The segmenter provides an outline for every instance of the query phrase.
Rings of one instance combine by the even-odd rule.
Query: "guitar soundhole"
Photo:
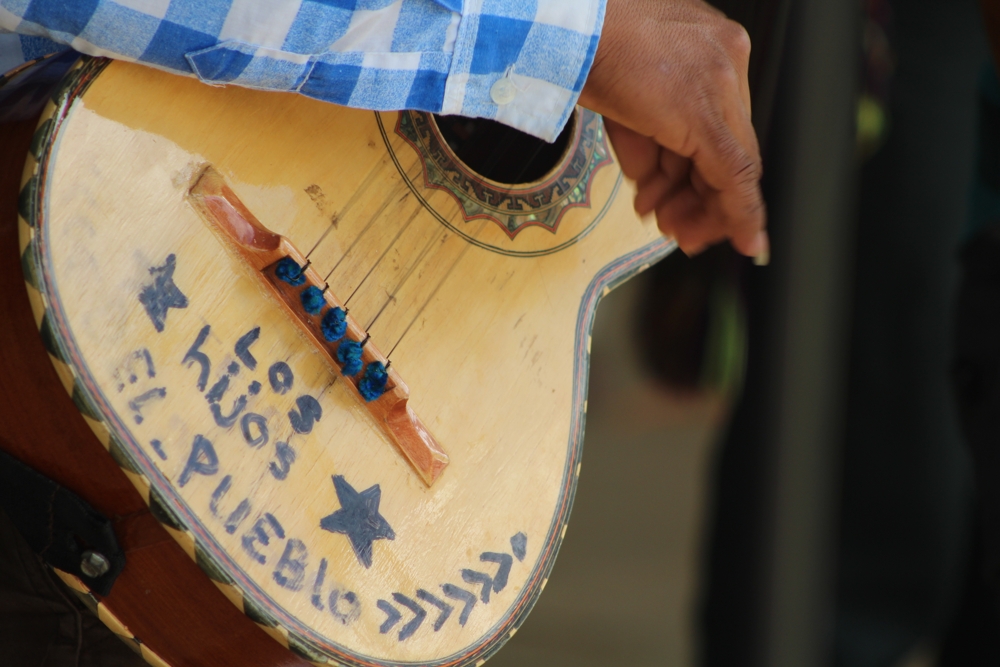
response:
[[[518,185],[536,182],[551,172],[564,158],[573,135],[576,118],[575,113],[555,141],[550,143],[495,121],[486,119],[474,119],[458,116],[433,115],[441,134],[451,149],[463,163],[478,174],[493,181],[510,185]]]

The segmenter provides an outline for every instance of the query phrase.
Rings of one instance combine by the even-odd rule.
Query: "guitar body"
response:
[[[19,196],[17,261],[7,244],[4,296],[13,315],[2,334],[20,352],[4,354],[4,447],[70,488],[115,520],[127,565],[109,596],[97,599],[78,578],[63,577],[101,608],[102,619],[136,644],[150,663],[172,665],[471,665],[487,658],[517,629],[544,586],[567,525],[581,460],[590,328],[598,299],[616,284],[666,255],[673,246],[631,211],[631,193],[607,149],[599,116],[578,112],[565,154],[542,179],[507,186],[479,176],[455,156],[429,114],[375,113],[335,107],[299,96],[209,86],[142,67],[85,58],[68,76],[34,135]],[[23,267],[31,320],[22,295],[9,295],[13,264]],[[55,460],[36,451],[69,433],[73,442]],[[49,395],[57,379],[73,401]],[[41,330],[40,338],[23,342],[26,324]],[[50,413],[53,424],[17,425]],[[66,455],[98,462],[68,466]],[[334,315],[344,324],[330,333]]]

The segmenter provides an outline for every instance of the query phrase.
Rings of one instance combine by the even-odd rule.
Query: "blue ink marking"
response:
[[[268,373],[271,389],[280,395],[287,393],[291,388],[294,380],[294,376],[288,364],[282,361],[273,363]]]
[[[206,400],[210,403],[217,403],[223,396],[228,389],[229,385],[229,375],[223,375],[208,391],[205,396]]]
[[[493,591],[498,593],[503,590],[507,584],[510,570],[513,562],[511,555],[505,553],[489,552],[485,552],[480,555],[480,560],[484,562],[494,562],[500,565],[496,574],[493,578]]]
[[[287,542],[285,548],[273,573],[273,578],[277,584],[289,590],[296,591],[301,589],[306,567],[307,549],[302,541],[291,537]]]
[[[527,537],[523,532],[519,532],[511,538],[510,541],[514,556],[520,561],[524,560],[526,553]]]
[[[201,366],[197,386],[200,391],[204,391],[206,386],[211,366],[210,361],[206,354],[200,351],[200,347],[204,344],[210,332],[210,325],[205,325],[200,331],[193,344],[186,353],[182,360],[182,364],[189,368],[195,361]]]
[[[491,591],[494,583],[492,578],[487,574],[469,569],[463,569],[461,573],[464,581],[471,584],[481,584],[480,599],[484,604],[489,603]]]
[[[278,262],[275,271],[275,275],[281,280],[293,286],[297,286],[303,284],[306,279],[301,267],[295,261],[288,257],[285,257]]]
[[[459,618],[460,625],[464,627],[468,619],[472,609],[475,606],[477,599],[474,594],[450,583],[441,585],[445,595],[450,598],[463,602],[464,606]]]
[[[424,589],[417,589],[416,594],[419,599],[428,603],[438,608],[440,613],[433,626],[435,632],[439,631],[449,617],[453,610],[453,606],[448,604]]]
[[[121,369],[115,371],[114,376],[118,381],[116,388],[119,393],[125,389],[125,383],[120,380],[122,370],[127,370],[129,374],[127,380],[128,384],[135,384],[139,378],[134,370],[135,362],[139,360],[145,361],[146,367],[146,373],[148,378],[154,378],[156,374],[152,359],[148,349],[144,348],[131,353]]]
[[[314,581],[311,598],[312,605],[318,610],[323,611],[324,607],[322,603],[320,595],[324,581],[328,564],[326,558],[321,558],[321,559],[317,575]]]
[[[350,591],[342,593],[337,589],[333,589],[330,593],[328,599],[328,604],[332,616],[344,625],[347,625],[358,618],[361,612],[360,603],[355,593]],[[339,601],[344,601],[347,606],[347,611],[341,611]]]
[[[178,487],[184,487],[194,473],[210,477],[218,472],[218,458],[213,445],[208,439],[199,434],[194,439],[191,452],[178,480]]]
[[[376,484],[359,493],[349,484],[343,476],[338,475],[332,477],[335,490],[342,508],[320,520],[320,528],[331,532],[345,534],[349,539],[358,561],[367,569],[372,565],[372,542],[379,539],[395,540],[395,533],[384,517],[378,513],[381,495],[380,485]]]
[[[241,420],[241,432],[246,442],[250,447],[255,448],[261,447],[267,443],[269,439],[269,432],[265,418],[259,414],[250,412],[244,415]],[[253,435],[251,424],[257,427],[257,436]]]
[[[278,460],[277,464],[273,461],[269,462],[269,469],[271,473],[277,480],[282,481],[288,477],[291,464],[296,460],[296,451],[286,442],[276,441],[276,456]]]
[[[237,342],[234,349],[236,355],[249,370],[255,370],[257,363],[255,357],[250,353],[249,349],[258,339],[260,335],[260,327],[258,326],[242,336]]]
[[[395,591],[392,596],[397,603],[402,605],[414,613],[414,617],[401,628],[398,637],[399,641],[403,641],[412,636],[422,623],[428,613],[415,601]]]
[[[261,389],[261,383],[255,380],[248,387],[248,391],[251,396],[257,395]]]
[[[401,613],[385,600],[379,599],[376,604],[379,609],[386,613],[387,617],[385,621],[380,625],[379,631],[382,635],[388,633],[397,622],[402,618]]]
[[[270,543],[270,536],[267,530],[269,526],[271,530],[278,539],[284,539],[285,535],[282,527],[275,517],[269,513],[265,513],[262,517],[257,520],[249,532],[242,537],[242,545],[245,552],[256,560],[259,564],[266,564],[266,557],[255,549],[254,543],[257,542],[267,547]]]
[[[213,492],[209,504],[209,508],[213,516],[219,517],[218,508],[218,504],[222,498],[226,495],[231,486],[232,476],[227,474]]]
[[[152,358],[148,349],[144,348],[139,351],[147,366],[147,372],[148,378],[154,378],[156,374]]]
[[[234,534],[242,522],[249,514],[251,506],[248,500],[244,498],[238,505],[234,511],[227,518],[224,525],[225,529],[228,534]]]
[[[369,402],[377,399],[384,393],[388,378],[388,373],[383,363],[376,361],[367,365],[363,376],[358,385],[359,392],[366,401]]]
[[[334,342],[343,337],[347,329],[346,312],[337,306],[328,310],[324,315],[321,321],[321,330],[327,342]]]
[[[167,455],[163,449],[161,441],[157,439],[153,439],[150,443],[153,449],[159,457],[163,460],[167,460]]]
[[[309,286],[302,291],[300,295],[300,299],[303,307],[308,314],[313,315],[318,315],[322,308],[326,304],[322,290],[315,286]]]
[[[137,425],[142,423],[144,418],[141,413],[141,408],[148,402],[154,399],[162,399],[166,396],[166,392],[165,388],[155,388],[145,392],[128,403],[129,408],[134,412],[133,418]]]
[[[316,399],[308,395],[303,395],[296,399],[297,410],[293,409],[288,414],[291,425],[295,432],[301,434],[309,434],[313,429],[314,423],[319,421],[322,416],[322,407]]]
[[[240,367],[237,362],[231,362],[227,368],[227,373],[230,375],[235,375],[239,373]]]
[[[220,407],[218,403],[211,404],[211,412],[216,423],[219,427],[229,428],[234,424],[245,407],[246,407],[247,399],[246,395],[241,395],[234,401],[233,408],[229,415],[223,415]]]
[[[150,268],[149,272],[154,278],[153,283],[144,287],[138,297],[139,301],[143,305],[157,332],[163,332],[167,313],[170,308],[181,309],[188,307],[188,299],[177,287],[172,279],[176,266],[176,258],[174,254],[169,254],[163,266]]]
[[[337,360],[342,364],[342,374],[346,376],[352,376],[361,371],[362,365],[362,347],[361,343],[351,340],[344,340],[338,347],[336,355]]]

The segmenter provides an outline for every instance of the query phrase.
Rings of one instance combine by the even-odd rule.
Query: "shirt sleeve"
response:
[[[411,109],[494,119],[550,141],[554,139],[569,118],[591,66],[603,22],[605,0],[116,0],[0,0],[0,31],[18,32],[22,45],[29,37],[34,51],[57,42],[84,53],[133,61],[196,77],[209,84],[231,84],[267,90],[290,91],[342,105],[377,110]]]

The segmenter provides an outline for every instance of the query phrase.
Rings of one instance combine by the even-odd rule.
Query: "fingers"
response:
[[[758,145],[748,111],[743,103],[738,76],[725,75],[721,84],[702,103],[692,135],[695,148],[690,157],[693,163],[692,180],[706,200],[706,210],[717,209],[737,250],[754,257],[764,250],[761,232],[765,223],[765,210],[759,184],[762,168]]]
[[[748,77],[750,42],[745,30],[699,0],[617,0],[609,6],[598,54],[580,100],[606,117],[607,130],[624,174],[638,185],[634,207],[641,214],[655,211],[660,229],[675,236],[683,249],[690,252],[728,237],[741,253],[758,256],[766,251],[765,210],[759,186],[762,167],[758,143],[751,121],[751,101]]]
[[[604,122],[607,132],[618,158],[621,169],[626,177],[638,183],[649,177],[656,170],[659,157],[660,147],[652,140],[609,118],[605,117]]]

